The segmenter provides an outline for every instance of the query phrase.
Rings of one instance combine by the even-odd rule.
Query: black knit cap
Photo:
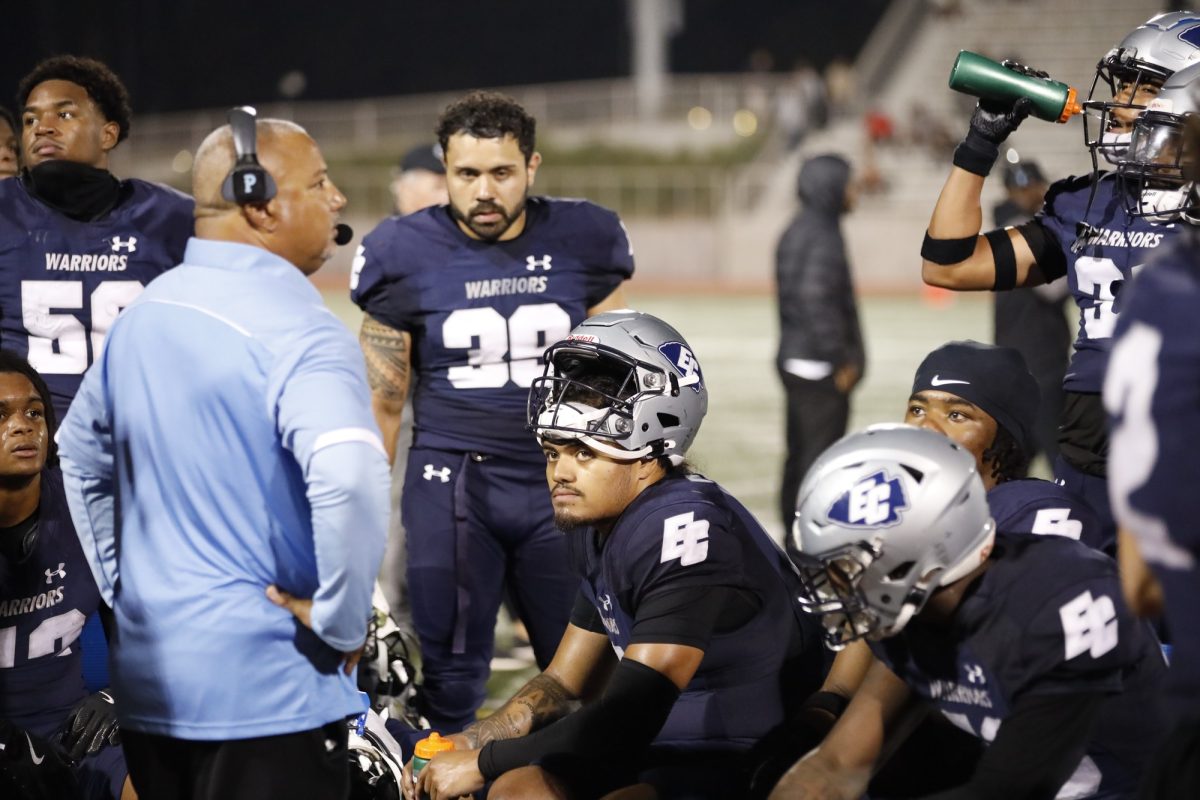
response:
[[[1027,456],[1035,451],[1034,430],[1040,399],[1039,388],[1020,353],[1014,349],[967,340],[950,342],[931,352],[918,367],[912,387],[912,394],[927,390],[940,391],[955,395],[975,405],[990,416],[1014,438]]]

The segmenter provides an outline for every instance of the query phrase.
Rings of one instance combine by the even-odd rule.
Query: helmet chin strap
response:
[[[1189,189],[1186,185],[1175,189],[1147,189],[1142,191],[1138,201],[1140,211],[1153,221],[1158,222],[1168,221],[1177,216],[1176,212],[1186,204]]]
[[[1115,166],[1127,155],[1131,139],[1132,132],[1118,133],[1104,132],[1101,137],[1101,153],[1108,163]]]

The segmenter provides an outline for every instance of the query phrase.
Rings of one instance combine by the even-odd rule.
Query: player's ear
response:
[[[636,473],[638,481],[643,482],[649,482],[657,478],[662,471],[662,467],[659,462],[659,458],[654,456],[650,456],[640,459],[637,463],[637,469]]]
[[[540,153],[535,151],[531,156],[527,164],[527,173],[528,183],[530,186],[534,185],[536,172],[542,160]]]
[[[100,139],[101,149],[106,153],[116,147],[120,137],[120,125],[114,121],[107,121],[101,127],[101,135]]]

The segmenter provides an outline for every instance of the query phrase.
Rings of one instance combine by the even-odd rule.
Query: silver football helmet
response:
[[[622,460],[665,456],[675,465],[681,464],[707,410],[707,390],[699,361],[680,333],[659,318],[630,309],[602,313],[584,321],[565,338],[546,349],[544,374],[532,383],[528,404],[527,425],[541,440],[578,440],[598,452]]]
[[[1118,164],[1118,173],[1126,185],[1125,199],[1128,213],[1132,216],[1149,217],[1156,220],[1168,220],[1183,213],[1185,205],[1190,205],[1188,198],[1190,186],[1185,185],[1183,154],[1184,129],[1188,115],[1199,111],[1196,94],[1200,87],[1200,62],[1175,73],[1166,82],[1158,95],[1135,122],[1128,151]]]
[[[992,546],[995,529],[973,455],[939,433],[906,425],[880,424],[845,437],[825,451],[809,470],[797,498],[797,514],[791,533],[802,584],[800,602],[804,611],[821,617],[828,647],[837,650],[860,637],[883,638],[899,633],[936,589],[962,578],[980,565]]]
[[[1139,86],[1148,83],[1160,86],[1174,73],[1200,61],[1200,15],[1187,11],[1175,11],[1157,14],[1130,33],[1098,63],[1094,80],[1086,102],[1084,121],[1085,139],[1089,148],[1115,166],[1128,150],[1132,132],[1113,113],[1120,109],[1142,111],[1146,106],[1133,103]],[[1123,86],[1128,93],[1123,101],[1117,98]]]

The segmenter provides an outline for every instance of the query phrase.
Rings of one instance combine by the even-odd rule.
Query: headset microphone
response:
[[[334,241],[336,245],[343,246],[349,243],[353,237],[353,229],[348,225],[340,222],[335,229]]]
[[[260,164],[257,158],[256,110],[248,105],[231,109],[228,113],[228,120],[232,131],[237,162],[222,184],[222,196],[229,202],[241,205],[266,202],[276,195],[276,186],[271,176]]]

